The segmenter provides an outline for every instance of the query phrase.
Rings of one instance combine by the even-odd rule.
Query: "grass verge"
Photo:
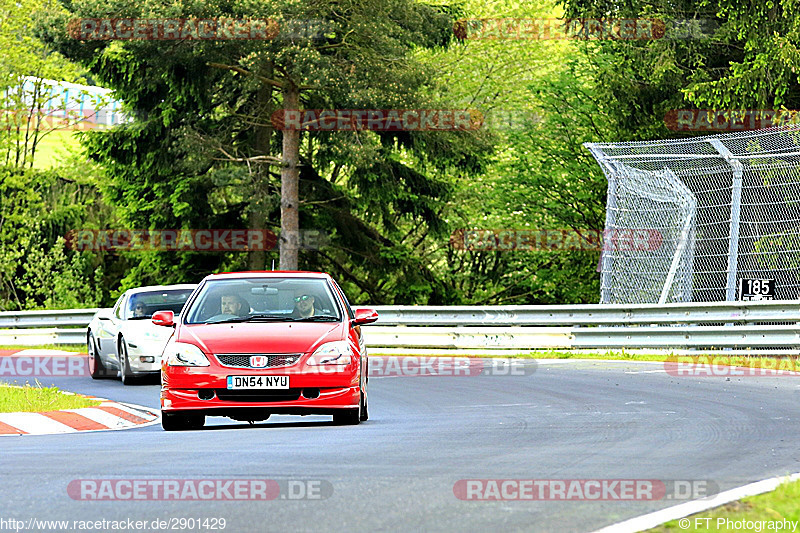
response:
[[[690,516],[684,519],[671,521],[647,531],[657,533],[683,531],[728,531],[800,531],[800,507],[797,503],[800,499],[800,481],[781,484],[775,491],[739,500],[729,504]]]
[[[0,383],[0,412],[37,412],[90,407],[101,405],[99,401],[86,398],[82,396],[64,393],[56,387],[43,387],[37,382],[35,386],[27,384],[23,386],[10,385],[5,383]]]
[[[69,153],[80,149],[80,144],[74,131],[66,130],[55,130],[48,132],[42,137],[37,146],[34,162],[34,168],[41,169],[47,169],[57,166],[59,162],[68,157]]]

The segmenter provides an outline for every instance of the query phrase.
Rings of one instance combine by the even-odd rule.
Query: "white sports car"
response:
[[[112,308],[99,310],[92,319],[87,329],[87,346],[89,357],[89,367],[92,378],[121,377],[123,384],[132,383],[137,377],[158,374],[161,368],[161,354],[174,329],[154,325],[150,319],[155,311],[170,310],[177,315],[195,288],[195,283],[182,285],[153,286],[130,289],[121,295]]]

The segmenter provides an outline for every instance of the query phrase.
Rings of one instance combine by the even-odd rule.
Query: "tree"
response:
[[[613,123],[597,102],[603,97],[596,83],[594,68],[582,55],[580,43],[537,39],[465,39],[456,46],[427,53],[426,60],[443,73],[439,76],[460,81],[446,87],[448,96],[485,114],[487,132],[492,135],[496,148],[491,165],[469,185],[458,188],[448,206],[448,221],[454,230],[510,230],[521,235],[543,235],[547,230],[584,232],[603,229],[605,180],[581,142],[613,138]],[[596,301],[599,293],[598,250],[492,250],[488,249],[460,250],[456,245],[440,252],[443,258],[439,272],[454,303],[494,304],[515,303],[559,303]],[[500,0],[490,3],[466,2],[463,26],[480,25],[482,20],[557,19],[562,13],[552,4],[519,3]],[[456,242],[465,234],[454,233]],[[497,23],[485,22],[493,28]]]
[[[64,4],[73,17],[107,16],[109,12],[167,18],[221,16],[277,20],[279,27],[303,20],[327,25],[316,37],[284,35],[270,41],[78,41],[63,38],[67,16],[47,36],[66,55],[80,62],[124,101],[138,120],[108,132],[88,132],[84,142],[92,157],[106,166],[113,181],[106,186],[107,197],[118,209],[122,220],[133,227],[252,227],[259,213],[266,222],[280,216],[286,242],[282,242],[281,268],[294,268],[294,227],[321,228],[330,232],[332,247],[300,256],[305,266],[339,273],[347,285],[378,303],[396,300],[411,303],[433,297],[431,266],[413,253],[433,234],[446,236],[447,228],[442,219],[444,204],[457,181],[481,170],[491,146],[483,134],[472,132],[411,131],[282,132],[279,139],[267,119],[274,109],[422,109],[448,106],[432,97],[433,74],[415,59],[413,50],[446,45],[451,37],[452,18],[446,12],[409,0],[373,0],[335,3],[186,3],[180,6],[110,6],[92,1]],[[162,253],[142,255],[126,281],[195,279],[196,274],[224,266],[244,267],[240,254],[182,254],[178,262]]]
[[[3,112],[0,116],[0,164],[17,168],[33,168],[37,148],[42,139],[55,130],[72,127],[79,118],[67,115],[61,120],[53,120],[52,108],[60,105],[46,80],[80,81],[81,73],[78,66],[66,60],[49,45],[37,38],[34,31],[36,20],[46,11],[58,11],[58,6],[54,0],[0,0],[0,48],[4,51],[0,61],[0,106]]]
[[[4,51],[0,61],[0,98],[2,110],[0,117],[0,309],[62,308],[98,305],[104,296],[104,271],[96,254],[72,251],[63,237],[73,228],[107,219],[109,213],[105,211],[94,183],[99,171],[76,154],[56,169],[42,170],[34,166],[42,139],[59,129],[70,126],[76,119],[50,122],[50,108],[56,106],[48,79],[83,82],[81,69],[53,50],[52,46],[38,39],[35,30],[35,22],[44,13],[58,12],[58,5],[47,0],[0,1],[0,47]]]

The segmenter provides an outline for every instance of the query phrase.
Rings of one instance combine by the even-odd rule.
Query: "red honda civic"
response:
[[[368,361],[360,326],[377,321],[377,311],[369,309],[352,310],[340,286],[326,273],[269,271],[214,274],[206,277],[188,299],[177,323],[171,311],[158,311],[151,317],[154,324],[176,328],[162,355],[161,368],[162,383],[161,396],[162,425],[165,430],[197,429],[204,425],[205,416],[225,416],[236,420],[254,422],[268,419],[272,414],[330,414],[338,424],[355,424],[368,419],[367,373]]]

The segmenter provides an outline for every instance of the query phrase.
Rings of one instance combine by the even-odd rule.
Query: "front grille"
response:
[[[274,390],[238,390],[216,389],[215,392],[218,399],[223,401],[244,402],[275,402],[296,401],[300,398],[301,389],[297,388],[296,389]]]
[[[241,368],[269,368],[284,367],[292,365],[298,361],[301,354],[215,354],[216,357],[222,366]],[[251,356],[261,356],[266,357],[267,361],[266,366],[255,367],[251,366]]]

